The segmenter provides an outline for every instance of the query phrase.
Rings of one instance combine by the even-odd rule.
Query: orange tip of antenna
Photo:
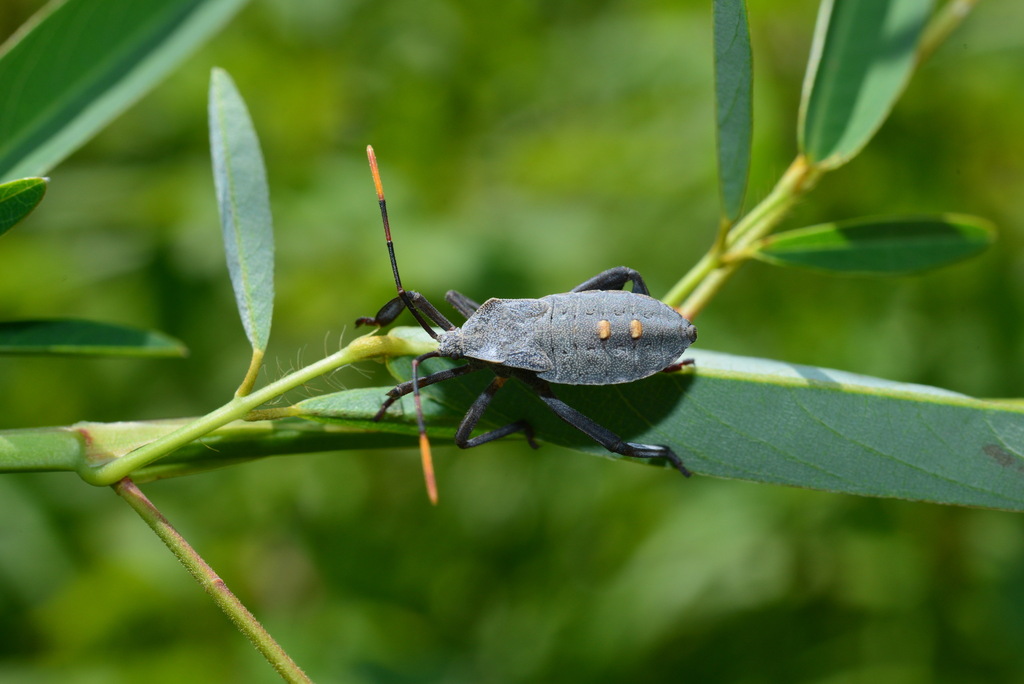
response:
[[[421,459],[428,496],[433,506],[438,504],[438,495],[432,459],[429,441],[426,434],[424,433],[420,435]]]
[[[384,194],[376,158],[372,145],[367,145],[366,151],[375,187],[379,200],[383,200]]]

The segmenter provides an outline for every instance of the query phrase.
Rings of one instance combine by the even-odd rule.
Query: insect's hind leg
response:
[[[676,372],[685,367],[694,366],[695,364],[695,360],[691,358],[687,358],[666,367],[660,372],[667,373],[671,373]]]
[[[455,437],[455,444],[463,449],[475,447],[488,442],[496,440],[519,431],[523,432],[527,441],[532,448],[537,449],[532,426],[525,420],[519,420],[473,438],[469,436],[486,410],[497,391],[504,385],[508,378],[504,377],[496,377],[476,399],[464,417],[457,430]]]
[[[693,474],[687,469],[680,458],[668,446],[625,442],[615,433],[594,421],[579,411],[556,397],[546,382],[539,380],[529,384],[558,417],[582,432],[609,451],[629,457],[646,459],[655,458],[662,458],[668,461],[684,476],[689,477]]]
[[[649,295],[649,291],[641,275],[636,270],[623,266],[619,266],[602,272],[573,288],[570,292],[580,292],[594,290],[621,290],[627,282],[633,282],[632,292],[639,294]]]
[[[456,290],[449,290],[445,296],[446,301],[463,316],[467,318],[473,315],[481,305]]]
[[[356,320],[355,325],[373,325],[383,327],[393,322],[406,306],[402,297],[398,296],[386,303],[374,317],[361,317]],[[415,291],[407,291],[406,293],[417,310],[424,314],[437,325],[448,332],[456,328],[426,297]]]

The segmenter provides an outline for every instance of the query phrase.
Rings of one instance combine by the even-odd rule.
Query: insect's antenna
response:
[[[384,192],[375,155],[372,146],[367,145],[367,155],[378,199],[390,259],[398,295],[406,307],[425,331],[435,339],[439,337],[417,309],[401,282],[391,234]],[[414,359],[412,363],[412,385],[419,437],[422,464],[428,495],[432,504],[437,505],[438,496],[430,446],[426,431],[418,379],[418,366],[424,359],[439,356],[438,352],[431,352]]]
[[[394,246],[392,240],[383,188],[375,155],[372,146],[367,145],[367,155],[378,199],[388,250],[398,294],[407,308],[424,330],[434,339],[438,339],[438,335],[415,307],[410,297],[402,285],[395,255]]]
[[[432,504],[436,505],[438,501],[438,496],[430,446],[426,431],[418,380],[418,367],[423,360],[439,356],[439,353],[435,351],[419,356],[412,361],[411,376],[419,437],[422,465],[428,496]]]

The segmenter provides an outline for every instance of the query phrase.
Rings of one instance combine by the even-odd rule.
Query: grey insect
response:
[[[634,458],[664,458],[685,476],[692,474],[668,446],[628,442],[557,398],[550,384],[603,385],[633,382],[660,372],[677,370],[692,361],[678,359],[697,338],[696,328],[674,309],[651,297],[639,272],[626,267],[616,267],[602,272],[567,292],[534,299],[489,299],[481,305],[452,289],[445,297],[449,304],[468,320],[458,328],[420,293],[402,288],[377,163],[372,147],[366,148],[380,206],[388,250],[398,294],[373,317],[358,318],[356,325],[388,325],[406,308],[438,343],[438,349],[413,359],[411,380],[392,388],[373,420],[379,420],[396,400],[410,393],[414,395],[425,476],[431,501],[437,502],[436,488],[419,395],[420,388],[487,368],[496,376],[470,407],[456,431],[455,442],[460,448],[470,448],[522,431],[532,448],[537,448],[531,426],[523,419],[474,437],[470,436],[497,391],[512,377],[533,390],[558,416],[612,452]],[[466,360],[467,364],[419,377],[418,365],[435,356]],[[632,292],[622,289],[632,282]]]

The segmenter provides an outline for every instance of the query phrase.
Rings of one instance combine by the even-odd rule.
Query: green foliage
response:
[[[70,0],[50,3],[36,18],[32,27],[7,45],[0,59],[0,83],[4,83],[0,135],[0,179],[46,173],[159,81],[238,10],[245,0],[158,0],[142,3],[125,0]]]
[[[181,342],[160,333],[119,325],[89,321],[61,319],[57,320],[27,320],[0,322],[0,354],[87,355],[173,357],[185,356],[187,350]]]
[[[990,246],[995,239],[995,229],[990,223],[974,217],[950,215],[889,218],[882,219],[862,219],[826,224],[781,232],[762,239],[752,247],[752,256],[771,263],[806,267],[826,271],[867,275],[890,275],[925,271],[974,256]]]
[[[842,165],[858,153],[884,122],[909,79],[916,62],[919,41],[933,6],[932,0],[873,0],[853,3],[824,0],[821,4],[801,102],[800,142],[802,151],[812,162],[830,168]]]
[[[6,44],[0,56],[0,83],[4,84],[0,101],[0,178],[44,173],[66,157],[161,79],[236,12],[240,0],[165,0],[149,3],[73,0],[51,3]],[[0,325],[0,353],[180,357],[186,352],[183,344],[164,334],[113,324],[66,319],[12,321]],[[28,178],[0,185],[0,235],[23,218],[40,202],[47,186],[44,179]]]
[[[209,104],[210,145],[218,204],[229,273],[246,334],[254,350],[261,352],[266,349],[271,326],[274,293],[273,274],[274,239],[267,180],[257,136],[244,102],[228,73],[215,68],[211,76]]]
[[[35,208],[42,199],[46,191],[46,179],[40,178],[26,178],[21,180],[11,181],[0,185],[0,236],[23,219]]]
[[[722,198],[724,217],[733,221],[741,212],[748,179],[753,124],[752,119],[752,61],[749,32],[746,13],[745,0],[717,0],[714,4],[714,28],[717,146],[719,173],[719,185]]]
[[[453,4],[264,6],[242,16],[221,40],[55,172],[54,191],[24,229],[4,237],[4,301],[154,322],[191,343],[193,357],[178,364],[20,359],[0,374],[9,427],[188,414],[223,403],[239,366],[230,299],[210,237],[216,218],[202,128],[203,85],[211,62],[229,66],[259,125],[282,228],[276,354],[264,373],[269,388],[335,342],[348,322],[394,296],[361,150],[370,141],[390,160],[389,195],[404,280],[433,299],[450,286],[479,299],[560,292],[603,268],[621,263],[639,267],[656,290],[680,275],[715,238],[713,36],[707,8],[628,4],[522,5],[464,0]],[[1003,513],[761,487],[580,458],[549,443],[535,454],[513,440],[465,454],[438,448],[441,509],[426,513],[413,453],[327,454],[261,462],[152,485],[152,494],[230,584],[239,578],[270,629],[319,680],[661,681],[685,672],[697,681],[841,679],[874,676],[887,681],[1006,681],[1021,671],[1017,636],[1024,620],[1010,601],[1023,556],[1015,518]],[[1015,50],[981,51],[978,46],[1019,45],[1010,2],[994,0],[956,50],[938,51],[883,129],[892,100],[872,93],[875,111],[817,150],[783,192],[762,196],[790,152],[792,133],[779,125],[799,78],[793,56],[808,42],[810,5],[781,3],[755,20],[760,97],[751,178],[751,231],[726,240],[680,297],[698,305],[702,346],[741,354],[741,366],[763,356],[844,368],[986,396],[1019,396],[1023,381],[1017,225],[1019,60]],[[47,681],[169,679],[269,681],[273,674],[183,578],[145,528],[126,524],[122,505],[67,478],[23,474],[0,480],[0,533],[17,552],[0,555],[5,640],[0,679]],[[729,378],[698,352],[698,374],[685,388],[638,386],[647,415],[657,418],[667,395],[736,416],[742,429],[689,414],[673,439],[745,463],[745,476],[765,463],[795,471],[790,458],[851,448],[858,462],[833,462],[834,474],[901,492],[894,443],[920,460],[940,436],[970,453],[964,464],[945,452],[929,463],[935,497],[952,500],[977,477],[1016,496],[1015,406],[837,390],[823,404],[814,383]],[[950,270],[901,281],[843,280],[755,264],[732,276],[792,211],[793,225],[818,226],[879,208],[906,214],[963,208],[1004,226],[1002,248]],[[280,452],[411,443],[365,421],[380,388],[352,390],[363,409],[343,427],[278,418],[245,435],[225,426],[136,471],[154,479]],[[54,468],[78,467],[94,423],[53,435],[17,434]],[[428,405],[437,448],[464,406],[471,387]],[[566,396],[611,424],[623,417],[618,388]],[[346,370],[304,388],[307,393],[388,382]],[[834,178],[820,175],[877,132],[879,140]],[[832,256],[863,263],[865,240],[851,240]],[[553,422],[544,436],[599,453]],[[923,250],[901,248],[893,264],[905,269]],[[105,426],[123,438],[154,421]],[[819,469],[809,468],[800,483],[826,482]],[[92,455],[122,461],[124,446]]]
[[[1024,449],[1018,435],[1023,412],[1020,406],[975,400],[936,388],[889,382],[847,373],[698,350],[690,352],[698,370],[656,376],[631,384],[600,387],[559,387],[559,397],[630,441],[669,445],[696,474],[851,493],[1024,511],[1023,462],[1018,456]],[[513,384],[498,395],[481,424],[481,429],[493,429],[525,417],[546,441],[616,459],[629,460],[609,453],[554,416],[529,390]],[[425,388],[425,416],[435,437],[450,439],[467,405],[483,390],[489,378],[472,375]],[[346,391],[297,403],[301,416],[342,424],[368,427],[387,388]],[[391,408],[388,419],[400,433],[415,434],[413,403],[405,397],[400,407]],[[390,365],[399,380],[410,378],[409,363]],[[430,371],[446,367],[431,361]]]

